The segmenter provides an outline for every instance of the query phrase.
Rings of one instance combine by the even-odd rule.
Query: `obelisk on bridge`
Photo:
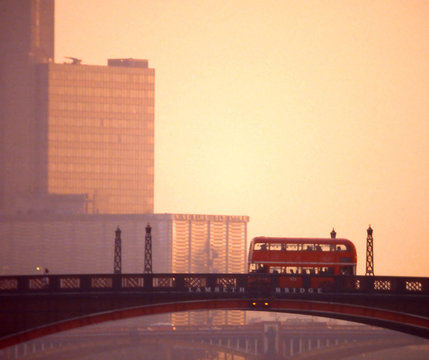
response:
[[[114,257],[114,274],[121,274],[121,231],[119,227],[120,226],[118,226],[115,232],[115,238]]]
[[[151,274],[152,272],[152,244],[151,227],[149,223],[146,227],[145,243],[145,247],[144,268],[144,273],[148,273]]]
[[[366,276],[374,276],[374,261],[373,242],[373,238],[372,233],[373,235],[373,230],[369,224],[369,228],[367,230],[367,240],[366,261]]]

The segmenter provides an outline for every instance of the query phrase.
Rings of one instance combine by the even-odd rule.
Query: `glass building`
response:
[[[177,214],[173,215],[171,230],[173,242],[172,247],[173,256],[171,266],[171,272],[186,273],[238,273],[245,272],[247,228],[248,217],[242,216],[206,215]]]
[[[38,122],[46,134],[46,146],[41,157],[47,159],[46,182],[43,187],[50,194],[74,194],[84,196],[86,213],[153,213],[154,181],[154,69],[148,68],[148,60],[124,59],[115,59],[108,62],[109,66],[95,66],[75,64],[38,64],[37,69],[37,110]]]
[[[171,272],[184,273],[242,273],[246,271],[247,237],[247,223],[250,219],[246,216],[203,215],[185,214],[173,214],[171,218],[171,248]],[[172,314],[172,323],[179,325],[205,324],[210,325],[243,324],[245,320],[245,313],[241,311],[192,311]]]

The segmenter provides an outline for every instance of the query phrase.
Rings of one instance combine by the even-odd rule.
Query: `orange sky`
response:
[[[358,248],[358,274],[365,272],[366,229],[370,223],[374,228],[375,274],[429,276],[429,100],[429,1],[363,1],[155,0],[56,0],[56,62],[63,62],[66,55],[81,58],[85,64],[106,64],[106,58],[121,57],[147,58],[156,71],[155,212],[250,215],[249,236],[328,236],[334,225],[339,237],[350,238]]]

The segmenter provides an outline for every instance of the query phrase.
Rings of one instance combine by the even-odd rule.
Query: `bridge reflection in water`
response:
[[[232,310],[258,310],[304,314],[337,318],[375,325],[429,338],[429,278],[343,276],[333,277],[254,274],[100,274],[92,275],[12,276],[0,277],[0,324],[0,348],[2,348],[61,331],[106,321],[149,315],[182,311],[215,309]],[[294,282],[300,287],[293,287]]]
[[[272,360],[291,359],[305,359],[330,360],[382,350],[408,346],[429,346],[429,340],[383,329],[343,323],[289,319],[281,321],[268,321],[239,326],[206,327],[186,326],[179,327],[175,330],[166,328],[160,329],[150,326],[127,326],[127,321],[121,325],[105,324],[52,335],[5,349],[0,351],[0,358],[6,360],[31,359],[56,360],[60,359],[101,358],[108,360],[121,359],[125,356],[138,359],[144,354],[145,360],[160,359],[172,360],[223,359],[268,359]]]

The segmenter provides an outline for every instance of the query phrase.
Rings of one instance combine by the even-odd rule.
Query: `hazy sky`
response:
[[[250,215],[249,239],[257,235],[328,237],[333,225],[339,237],[350,238],[358,248],[358,274],[365,272],[366,230],[370,223],[374,229],[375,275],[429,275],[429,1],[371,1],[177,0],[56,0],[56,62],[63,62],[66,55],[81,58],[85,64],[105,65],[108,58],[145,58],[156,71],[155,146],[155,212]]]

